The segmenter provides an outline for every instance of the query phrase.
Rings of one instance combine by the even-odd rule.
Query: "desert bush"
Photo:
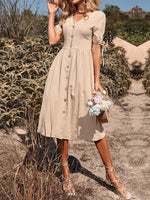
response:
[[[38,12],[38,0],[31,0],[33,1],[29,2],[26,0],[23,1],[19,0],[2,0],[0,3],[0,36],[2,37],[6,37],[12,39],[18,44],[22,41],[23,41],[25,37],[29,36],[30,37],[35,37],[40,36],[42,37],[47,35],[48,20],[48,16],[46,15],[40,15]],[[55,24],[57,24],[61,16],[56,14],[55,19]],[[34,13],[32,8],[36,4],[37,9],[36,7]],[[59,15],[59,10],[58,13]]]
[[[131,79],[132,78],[136,80],[140,80],[139,79],[143,78],[144,74],[144,70],[142,68],[143,64],[141,62],[135,61],[130,65],[132,66],[132,70],[130,70]]]
[[[127,90],[128,90],[131,83],[130,76],[130,71],[128,66],[128,62],[125,56],[125,50],[121,47],[116,47],[114,48],[108,47],[106,52],[104,55],[105,60],[105,64],[104,67],[101,67],[101,75],[100,79],[103,86],[108,91],[109,97],[110,95],[113,99],[117,99],[122,96],[126,94]]]
[[[39,115],[45,83],[48,73],[50,67],[56,55],[62,46],[62,41],[56,45],[50,46],[47,40],[39,37],[40,38],[28,38],[19,45],[16,45],[14,41],[10,39],[1,38],[0,43],[0,57],[1,55],[0,72],[1,79],[0,81],[1,85],[0,92],[1,97],[0,104],[0,128],[4,128],[11,127],[18,124],[24,124],[23,120],[25,116],[25,108],[28,106],[34,108],[35,116],[35,120],[37,120]],[[105,66],[101,68],[101,82],[108,92],[109,95],[114,98],[118,98],[124,94],[125,94],[130,84],[130,78],[129,74],[128,63],[125,57],[125,51],[121,48],[108,48],[107,52],[104,54],[105,60]]]
[[[144,70],[144,75],[142,83],[143,83],[144,87],[146,90],[148,95],[150,95],[150,49],[148,52],[148,56],[146,60],[146,64]]]
[[[18,41],[23,41],[25,36],[28,36],[33,28],[35,23],[37,20],[37,8],[34,14],[31,10],[31,9],[34,4],[35,1],[34,0],[29,3],[27,0],[22,1],[20,0],[1,0],[0,11],[0,34],[1,36],[15,39],[18,44],[20,42]]]
[[[26,38],[26,40],[19,45],[16,45],[14,41],[10,39],[4,38],[0,38],[0,61],[1,59],[0,68],[0,75],[1,77],[0,82],[1,86],[0,91],[1,98],[0,103],[0,127],[1,129],[4,125],[10,127],[17,123],[17,122],[21,123],[23,117],[25,112],[26,105],[35,106],[35,109],[38,110],[41,104],[42,98],[45,82],[48,72],[48,71],[55,56],[59,50],[62,45],[61,41],[58,45],[52,46],[49,45],[47,39],[35,38],[36,39],[30,38]]]

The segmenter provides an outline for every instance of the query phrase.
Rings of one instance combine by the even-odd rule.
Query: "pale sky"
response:
[[[105,4],[108,4],[115,5],[119,6],[122,11],[127,11],[132,8],[136,6],[137,5],[143,9],[149,12],[150,12],[150,0],[102,0],[102,2],[99,7],[100,10],[103,10],[105,8]],[[47,15],[47,0],[39,0],[39,12],[42,14]],[[31,0],[27,0],[30,2],[31,2]],[[60,8],[59,11],[61,12]]]
[[[150,0],[103,0],[99,7],[101,11],[105,6],[105,4],[110,4],[119,6],[122,11],[126,11],[136,6],[137,5],[143,9],[149,12],[150,12]]]

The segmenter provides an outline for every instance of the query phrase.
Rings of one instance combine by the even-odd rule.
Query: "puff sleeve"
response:
[[[58,24],[55,25],[54,28],[57,33],[62,34],[63,34],[63,29],[61,27],[62,20],[60,19],[58,23]]]
[[[98,44],[102,44],[103,40],[103,36],[105,31],[106,19],[106,17],[104,13],[100,11],[98,11],[98,15],[96,15],[95,23],[93,24],[92,31],[92,42]]]

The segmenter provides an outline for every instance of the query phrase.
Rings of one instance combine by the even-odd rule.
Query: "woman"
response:
[[[58,24],[54,26],[55,15],[60,5],[52,0],[52,3],[47,0],[47,4],[49,13],[48,34],[48,39],[50,44],[53,45],[58,43],[63,36],[64,38],[64,45],[55,58],[50,68],[46,82],[43,98],[38,127],[38,132],[48,137],[53,137],[57,138],[57,144],[61,157],[63,177],[63,190],[69,195],[75,195],[75,190],[70,178],[70,173],[67,160],[68,152],[68,140],[79,138],[85,139],[90,141],[94,141],[105,166],[107,180],[114,185],[119,195],[129,200],[131,196],[125,187],[117,178],[113,170],[111,159],[110,155],[104,130],[101,124],[96,123],[96,116],[89,116],[87,102],[92,96],[92,89],[104,91],[99,79],[100,73],[100,66],[101,44],[102,44],[106,18],[104,13],[99,10],[94,0],[62,0],[61,3],[62,12],[61,19]]]

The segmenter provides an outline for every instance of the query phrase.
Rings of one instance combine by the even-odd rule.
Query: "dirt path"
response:
[[[145,95],[145,91],[142,85],[141,81],[133,81],[127,95],[119,100],[119,105],[115,105],[111,107],[110,114],[110,122],[103,125],[105,129],[108,142],[113,163],[114,168],[119,179],[126,185],[133,196],[132,200],[148,200],[150,196],[150,188],[149,190],[150,182],[149,176],[150,174],[150,158],[149,154],[150,150],[150,139],[149,135],[150,131],[150,98]],[[72,164],[72,171],[75,172],[75,168],[77,168],[76,173],[72,173],[72,178],[76,188],[77,193],[82,194],[80,200],[90,199],[97,200],[117,200],[121,199],[114,191],[113,187],[105,184],[105,170],[103,164],[94,144],[94,143],[79,140],[70,142],[69,155],[72,155],[74,160],[77,163],[73,166]],[[4,134],[3,136],[2,131],[0,135],[1,141],[1,145],[10,147],[10,143],[9,138],[16,139],[19,138],[14,132],[11,136]],[[15,144],[17,148],[19,148],[18,152],[22,157],[25,152],[19,146],[16,140],[15,140]],[[18,133],[24,135],[24,131],[20,129],[16,129]],[[5,166],[3,162],[4,172],[7,162]]]
[[[145,95],[145,91],[142,85],[141,81],[133,81],[131,86],[128,92],[128,95],[120,99],[120,105],[115,105],[111,108],[110,115],[111,121],[107,124],[103,125],[105,129],[107,138],[114,167],[117,175],[120,180],[127,186],[133,197],[132,199],[139,200],[148,200],[150,196],[150,188],[149,190],[150,182],[149,176],[150,174],[150,158],[149,154],[150,150],[150,139],[149,135],[150,131],[150,98]],[[93,143],[89,143],[84,141],[75,141],[70,143],[70,154],[75,156],[79,160],[82,167],[86,168],[89,172],[85,172],[86,176],[79,173],[72,175],[75,183],[80,185],[92,191],[88,199],[101,200],[117,200],[121,198],[113,192],[112,188],[106,188],[101,180],[105,180],[105,171],[101,160]]]

